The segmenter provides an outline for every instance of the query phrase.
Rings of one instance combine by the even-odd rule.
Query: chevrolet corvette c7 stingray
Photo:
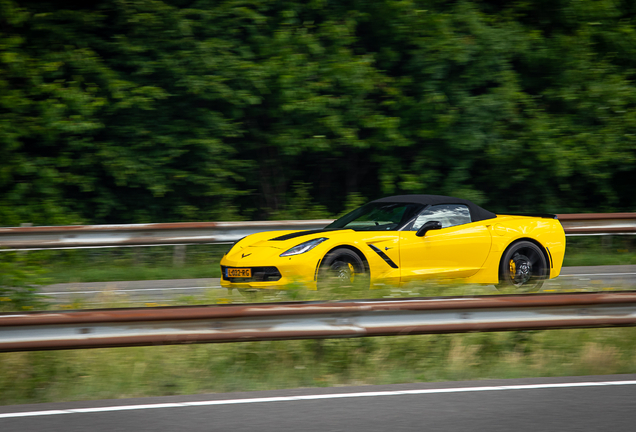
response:
[[[250,235],[237,242],[221,260],[222,287],[246,290],[280,289],[293,282],[301,282],[313,290],[334,282],[344,286],[360,280],[372,288],[414,282],[427,279],[450,279],[462,282],[508,286],[519,291],[537,291],[545,280],[559,276],[565,252],[564,230],[555,215],[496,215],[465,199],[433,195],[402,195],[383,198],[368,203],[342,217],[320,230],[264,232]]]

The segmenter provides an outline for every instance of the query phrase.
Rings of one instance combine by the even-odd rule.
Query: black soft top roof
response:
[[[473,222],[489,219],[496,218],[496,214],[486,210],[467,200],[448,196],[430,195],[399,195],[397,196],[392,196],[379,199],[371,202],[378,203],[384,202],[397,203],[413,203],[427,205],[454,204],[461,204],[466,205],[469,209],[471,214],[471,218]]]

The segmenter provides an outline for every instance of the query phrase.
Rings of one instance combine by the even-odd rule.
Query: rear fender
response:
[[[549,265],[549,278],[556,278],[560,273],[565,252],[565,234],[561,225],[557,219],[546,218],[511,216],[498,216],[490,227],[493,235],[493,242],[490,254],[480,271],[465,281],[469,283],[478,283],[497,284],[499,280],[499,272],[502,256],[509,247],[519,241],[526,240],[535,243],[543,252]]]

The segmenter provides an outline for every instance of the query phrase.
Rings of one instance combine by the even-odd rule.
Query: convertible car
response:
[[[374,287],[403,284],[425,279],[450,279],[469,283],[492,284],[522,291],[537,291],[545,280],[559,275],[565,252],[565,233],[555,215],[497,215],[464,199],[432,195],[402,195],[379,199],[366,204],[319,230],[262,232],[248,236],[236,242],[221,260],[222,286],[245,290],[280,289],[292,282],[302,282],[313,290],[331,284],[348,285],[356,281]]]

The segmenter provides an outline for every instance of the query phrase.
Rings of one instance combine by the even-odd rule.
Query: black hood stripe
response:
[[[270,239],[270,241],[283,241],[299,237],[327,232],[341,230],[343,230],[339,228],[337,229],[329,229],[311,230],[296,232],[288,234],[283,235],[275,238]]]

